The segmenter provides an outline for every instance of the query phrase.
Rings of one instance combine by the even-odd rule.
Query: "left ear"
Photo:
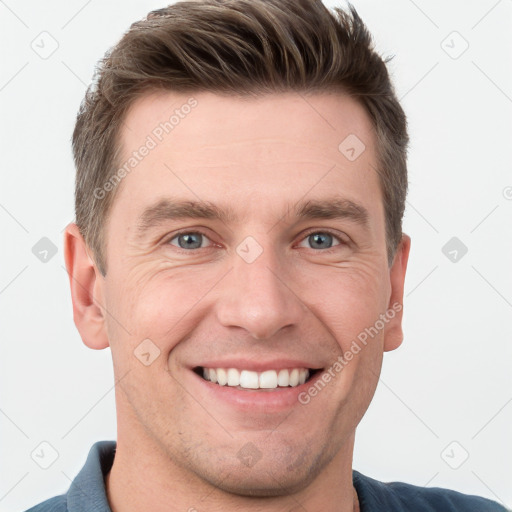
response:
[[[388,310],[393,310],[396,314],[386,325],[384,336],[384,351],[390,351],[399,347],[403,340],[402,322],[403,312],[403,304],[404,284],[408,259],[410,250],[411,240],[408,235],[403,234],[395,255],[390,271],[390,278],[391,292],[388,306]]]

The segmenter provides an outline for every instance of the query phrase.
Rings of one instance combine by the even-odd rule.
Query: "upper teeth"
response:
[[[240,370],[233,368],[226,369],[222,368],[203,368],[203,377],[211,382],[234,387],[238,386],[248,389],[255,389],[264,388],[269,389],[288,386],[295,387],[305,382],[309,375],[309,369],[301,368],[274,370],[267,370],[262,372],[258,372],[246,370]]]

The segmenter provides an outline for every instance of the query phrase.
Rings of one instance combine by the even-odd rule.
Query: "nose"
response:
[[[243,328],[258,340],[269,339],[282,329],[289,327],[296,326],[304,316],[307,309],[298,297],[291,281],[290,272],[285,272],[280,263],[271,251],[266,250],[254,261],[249,263],[235,253],[233,260],[233,269],[226,277],[223,283],[221,294],[216,303],[217,317],[220,323],[226,327],[236,327]]]

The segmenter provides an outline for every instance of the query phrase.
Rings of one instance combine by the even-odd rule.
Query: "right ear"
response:
[[[70,284],[73,309],[73,319],[85,345],[93,349],[103,349],[109,346],[106,325],[106,312],[104,306],[104,300],[103,287],[104,279],[93,260],[88,253],[88,248],[76,224],[71,222],[65,229],[64,240],[64,256]]]

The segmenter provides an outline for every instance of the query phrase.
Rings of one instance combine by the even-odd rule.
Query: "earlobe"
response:
[[[384,351],[390,351],[399,347],[403,340],[402,322],[403,312],[403,306],[404,284],[411,242],[409,235],[403,234],[401,241],[396,251],[393,263],[390,269],[390,276],[391,292],[388,307],[388,311],[394,311],[394,315],[386,327],[384,338]]]
[[[102,349],[109,346],[105,320],[105,314],[102,277],[94,262],[87,252],[87,246],[76,224],[71,222],[65,229],[64,240],[64,252],[66,267],[69,278],[73,308],[73,316],[75,324],[85,345],[93,349]]]

